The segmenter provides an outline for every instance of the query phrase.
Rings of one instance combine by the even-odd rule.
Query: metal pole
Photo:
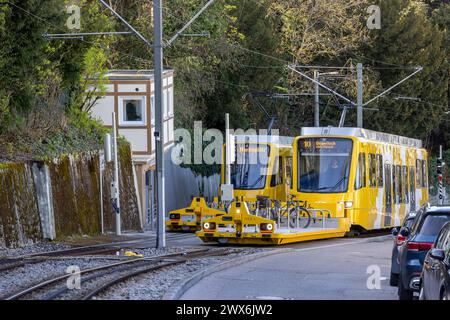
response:
[[[320,102],[319,100],[320,88],[318,84],[319,80],[319,73],[316,69],[314,72],[314,80],[316,81],[315,86],[315,121],[314,126],[316,127],[320,127]]]
[[[104,215],[103,196],[103,173],[105,162],[104,154],[101,152],[100,151],[99,158],[99,169],[100,169],[99,174],[99,178],[100,198],[100,205],[101,223],[101,234],[104,234]]]
[[[116,115],[114,111],[112,114],[113,126],[113,134],[114,156],[114,171],[113,194],[114,195],[113,199],[115,207],[116,227],[116,234],[121,236],[121,226],[120,203],[120,194],[119,171],[118,154],[117,131]]]
[[[363,126],[363,67],[361,63],[358,63],[357,66],[357,127],[362,128]]]
[[[157,181],[156,185],[157,195],[157,248],[163,248],[166,246],[165,231],[165,196],[164,192],[165,188],[164,175],[164,135],[163,112],[164,101],[163,92],[163,47],[162,38],[163,34],[162,17],[162,0],[153,0],[154,24],[154,65],[155,95],[155,124],[156,160],[156,169]]]
[[[444,203],[445,194],[445,190],[443,186],[443,164],[442,166],[443,160],[443,156],[442,145],[440,145],[440,149],[438,161],[438,166],[441,166],[440,170],[438,167],[438,205],[443,205]]]
[[[344,127],[345,123],[346,116],[348,108],[347,106],[344,106],[343,109],[340,120],[339,125],[339,127]]]
[[[230,130],[229,117],[229,113],[225,113],[225,128],[226,138],[225,136],[226,142],[226,149],[225,156],[226,172],[225,179],[226,177],[225,183],[228,185],[232,184],[231,183],[231,159],[227,159],[231,153],[231,152],[227,151],[231,148],[230,142],[231,144],[230,137]]]

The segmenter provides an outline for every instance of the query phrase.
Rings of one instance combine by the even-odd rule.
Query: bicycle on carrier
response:
[[[306,201],[296,200],[294,195],[289,195],[289,199],[284,206],[277,200],[275,200],[273,209],[272,214],[272,220],[277,221],[279,226],[288,222],[290,228],[308,228],[311,223],[311,215],[308,209],[308,204]]]

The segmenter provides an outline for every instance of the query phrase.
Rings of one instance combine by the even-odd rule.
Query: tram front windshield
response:
[[[331,193],[339,193],[346,192],[348,188],[349,176],[353,143],[351,139],[331,138],[311,138],[299,140],[298,149],[299,168],[298,169],[298,192]]]
[[[268,145],[248,144],[238,144],[236,148],[236,157],[235,162],[231,167],[231,182],[234,186],[235,189],[245,190],[260,189],[264,189],[266,182],[268,162],[269,160],[270,148]]]

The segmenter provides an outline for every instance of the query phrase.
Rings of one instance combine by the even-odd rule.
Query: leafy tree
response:
[[[85,87],[81,79],[85,79],[89,70],[89,63],[94,64],[91,48],[102,41],[74,41],[60,40],[50,41],[42,36],[46,33],[68,33],[65,23],[68,16],[64,7],[69,1],[52,0],[46,1],[25,0],[4,2],[0,8],[0,78],[0,151],[9,150],[10,156],[17,154],[26,154],[30,157],[45,156],[47,149],[50,153],[54,138],[58,141],[59,150],[73,150],[78,146],[93,148],[99,143],[98,132],[90,136],[91,140],[84,145],[79,143],[82,139],[78,139],[81,132],[74,129],[74,119],[79,117],[71,109],[80,108],[84,98]],[[101,14],[96,1],[81,0],[76,3],[85,8],[83,18],[87,26],[106,25],[107,17]],[[95,66],[99,70],[102,64]]]
[[[447,66],[443,32],[431,22],[427,15],[427,7],[422,1],[397,0],[380,1],[382,16],[382,30],[372,30],[375,41],[373,46],[365,57],[373,60],[375,67],[379,67],[379,77],[384,88],[388,88],[412,72],[412,68],[406,70],[398,66],[423,67],[423,71],[418,74],[394,90],[397,95],[416,98],[427,103],[422,104],[409,100],[394,100],[395,95],[386,96],[389,99],[381,99],[372,105],[379,106],[380,111],[371,116],[368,124],[371,128],[403,135],[425,139],[433,128],[437,127],[444,110],[443,106],[447,104]]]

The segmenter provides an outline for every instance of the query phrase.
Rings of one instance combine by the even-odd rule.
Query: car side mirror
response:
[[[435,249],[437,248],[430,250],[430,256],[435,259],[440,261],[444,261],[445,257],[445,251],[441,249]]]
[[[400,227],[396,227],[392,229],[392,234],[395,238],[397,236],[400,230]]]
[[[410,234],[410,229],[406,227],[407,228],[403,228],[400,232],[400,235],[404,237],[408,237]]]

